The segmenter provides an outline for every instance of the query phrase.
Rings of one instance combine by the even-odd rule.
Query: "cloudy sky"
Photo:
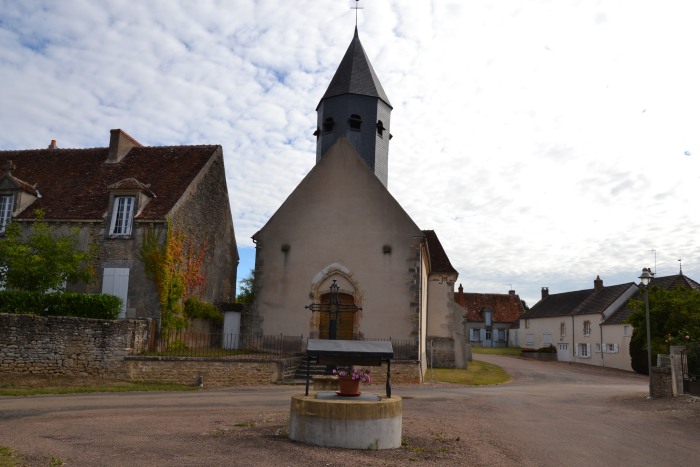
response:
[[[597,274],[609,285],[637,280],[643,267],[656,265],[659,276],[678,273],[680,257],[685,274],[700,281],[700,130],[700,77],[697,5],[692,1],[494,0],[361,1],[358,23],[361,41],[393,105],[388,188],[421,228],[436,230],[467,291],[506,293],[511,286],[532,306],[539,298],[542,285],[554,293],[590,288]],[[236,232],[242,256],[239,279],[252,269],[252,235],[262,226],[315,163],[315,109],[351,40],[355,23],[354,0],[167,1],[148,0],[63,1],[0,0],[0,149],[44,148],[55,138],[61,148],[107,147],[111,128],[121,128],[145,145],[222,144]]]

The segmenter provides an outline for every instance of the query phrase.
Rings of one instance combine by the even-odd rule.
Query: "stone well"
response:
[[[402,399],[395,396],[390,398],[373,394],[363,394],[358,397],[342,397],[333,392],[321,392],[293,396],[291,402],[289,428],[289,437],[296,441],[319,446],[355,449],[386,449],[399,448],[401,444],[402,418]]]

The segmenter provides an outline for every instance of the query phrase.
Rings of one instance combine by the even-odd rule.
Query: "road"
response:
[[[484,387],[467,387],[438,383],[395,386],[394,394],[403,397],[403,449],[386,451],[351,451],[314,447],[292,442],[285,435],[290,396],[304,390],[298,386],[275,386],[182,392],[99,394],[0,398],[0,444],[20,451],[29,465],[47,465],[56,458],[70,465],[343,465],[403,465],[407,463],[452,465],[585,466],[609,464],[619,466],[688,466],[700,463],[700,403],[689,397],[647,400],[647,378],[630,373],[576,364],[534,361],[512,357],[477,355],[478,359],[502,366],[514,379],[506,384]]]

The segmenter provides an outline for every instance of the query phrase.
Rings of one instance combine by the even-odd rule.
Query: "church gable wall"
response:
[[[356,305],[364,307],[357,317],[359,321],[358,332],[363,337],[417,338],[419,330],[419,300],[420,244],[422,233],[361,160],[346,140],[333,148],[303,181],[255,238],[257,243],[256,270],[256,306],[261,322],[260,330],[263,334],[310,335],[315,331],[310,311],[303,308],[315,299],[312,284],[329,265],[340,264],[357,289],[340,291],[354,296]]]

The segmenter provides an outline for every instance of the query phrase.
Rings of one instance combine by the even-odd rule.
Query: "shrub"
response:
[[[122,301],[119,297],[106,294],[83,294],[72,292],[67,292],[44,294],[35,292],[17,291],[0,291],[0,312],[22,314],[32,314],[48,316],[67,316],[100,319],[116,319],[121,309]]]
[[[185,315],[190,319],[209,319],[217,323],[223,322],[223,317],[218,308],[214,305],[200,301],[200,300],[194,297],[189,297],[185,302],[185,309],[184,307]]]

